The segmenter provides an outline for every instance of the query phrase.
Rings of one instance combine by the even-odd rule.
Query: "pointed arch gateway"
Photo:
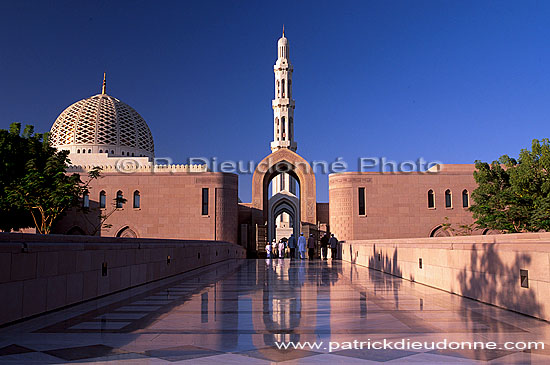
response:
[[[268,193],[270,181],[275,177],[281,173],[287,173],[299,182],[300,190],[300,212],[299,216],[302,223],[316,224],[316,184],[314,172],[310,165],[306,160],[296,153],[286,148],[281,148],[266,157],[259,163],[253,175],[252,186],[252,206],[257,209],[263,212],[263,222],[267,222],[269,213],[268,204]]]
[[[292,222],[292,232],[296,238],[299,236],[301,228],[300,221],[300,216],[299,199],[294,194],[284,191],[274,195],[269,199],[268,232],[268,239],[271,240],[277,238],[276,219],[280,214],[285,213],[289,216]]]
[[[125,226],[119,230],[116,235],[116,237],[137,238],[138,237],[135,231],[133,230],[128,226]]]

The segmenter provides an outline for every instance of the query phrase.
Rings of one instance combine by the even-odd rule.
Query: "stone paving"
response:
[[[550,323],[467,299],[360,266],[336,261],[268,260],[232,260],[131,289],[44,315],[0,329],[0,363],[64,363],[157,364],[267,363],[274,362],[301,363],[468,363],[512,364],[550,363],[550,349],[510,350],[502,348],[507,341],[522,342],[535,341],[550,345]],[[496,342],[496,349],[446,349],[430,348],[431,342]],[[427,342],[427,348],[367,349],[384,340],[395,343]],[[319,346],[314,348],[280,350],[275,344],[288,341]]]

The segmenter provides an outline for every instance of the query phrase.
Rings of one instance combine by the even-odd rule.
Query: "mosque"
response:
[[[277,59],[274,66],[273,139],[270,144],[271,153],[259,163],[252,177],[252,201],[241,204],[238,199],[238,178],[236,174],[209,171],[206,165],[160,165],[154,163],[154,141],[146,121],[130,106],[108,94],[105,77],[101,93],[72,104],[61,113],[51,128],[51,144],[59,150],[68,150],[71,164],[67,172],[84,174],[95,166],[102,167],[102,178],[91,182],[89,196],[82,197],[82,205],[88,209],[70,209],[55,226],[54,233],[127,237],[221,240],[241,244],[251,253],[262,251],[266,242],[302,233],[318,237],[325,232],[332,232],[341,240],[442,236],[453,235],[456,231],[445,229],[444,222],[455,226],[471,224],[473,220],[470,211],[470,192],[477,187],[473,177],[474,165],[439,165],[436,172],[350,172],[334,173],[329,176],[329,203],[317,203],[315,174],[306,159],[299,155],[294,133],[294,116],[295,102],[292,91],[293,66],[290,61],[290,46],[284,32],[277,44]]]

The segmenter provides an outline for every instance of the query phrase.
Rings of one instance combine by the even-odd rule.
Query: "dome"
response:
[[[284,26],[283,24],[283,29],[282,36],[278,41],[278,59],[286,60],[289,59],[289,51],[288,40],[285,36],[284,30]]]
[[[283,23],[282,31],[282,35],[280,39],[278,41],[278,46],[286,46],[288,45],[288,41],[286,37],[285,36],[285,28]]]
[[[110,156],[135,156],[154,157],[154,144],[152,135],[145,121],[132,107],[109,95],[103,93],[79,101],[66,108],[58,117],[51,128],[50,139],[51,145],[59,149],[68,150],[72,153],[106,153]]]

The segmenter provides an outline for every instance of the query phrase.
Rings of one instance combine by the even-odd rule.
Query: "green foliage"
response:
[[[444,217],[445,222],[441,224],[443,230],[450,232],[453,235],[459,236],[463,236],[472,235],[472,234],[475,229],[475,223],[453,225],[450,221],[448,217]]]
[[[505,233],[546,231],[550,230],[550,146],[548,138],[541,141],[533,140],[531,150],[522,149],[517,160],[505,155],[490,164],[476,161],[476,170],[473,175],[478,185],[472,194],[473,203],[470,209],[476,222],[480,228],[487,228],[500,231]]]
[[[7,231],[34,226],[32,216],[28,210],[21,206],[12,204],[8,199],[8,188],[21,178],[26,175],[26,162],[33,158],[42,160],[48,152],[44,147],[41,134],[33,135],[32,128],[25,127],[24,137],[20,136],[21,132],[21,123],[12,123],[7,131],[0,128],[0,229]]]
[[[68,151],[57,151],[49,146],[47,135],[39,134],[34,134],[34,127],[26,126],[23,132],[19,123],[13,123],[8,130],[0,130],[0,163],[2,167],[0,174],[0,205],[1,229],[8,231],[14,229],[36,226],[37,233],[49,234],[55,221],[69,207],[77,205],[82,194],[88,191],[88,185],[91,180],[99,176],[99,172],[96,168],[89,173],[89,182],[83,183],[78,174],[66,175]]]

